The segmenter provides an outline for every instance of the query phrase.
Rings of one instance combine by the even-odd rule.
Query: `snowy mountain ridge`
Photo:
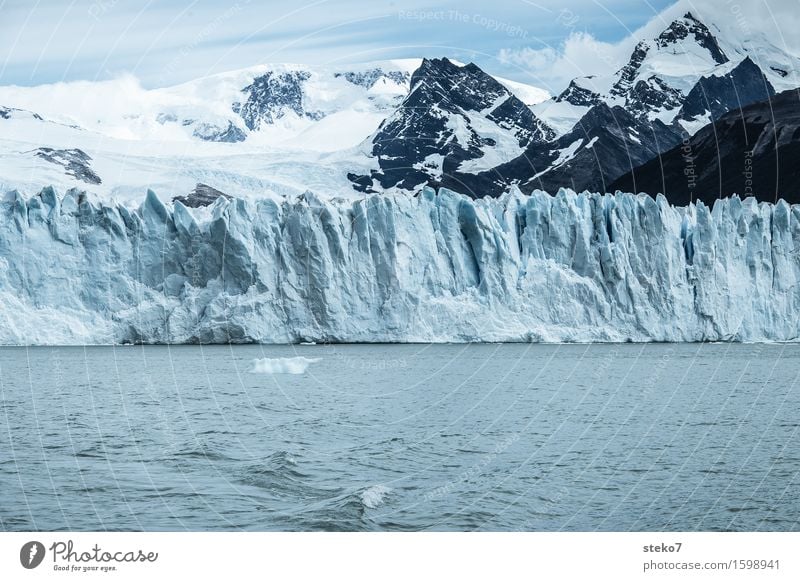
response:
[[[242,198],[293,196],[309,190],[325,195],[354,198],[366,193],[415,192],[424,186],[445,187],[477,197],[498,196],[515,186],[523,189],[608,191],[611,183],[664,153],[729,112],[770,99],[776,92],[797,82],[798,59],[776,48],[763,37],[738,35],[729,26],[703,22],[691,11],[671,17],[677,6],[665,11],[670,21],[649,23],[627,62],[611,75],[575,79],[554,99],[539,89],[492,76],[473,63],[463,64],[444,58],[410,59],[338,66],[267,65],[219,74],[164,89],[144,90],[130,76],[113,82],[64,84],[30,88],[0,87],[0,190],[16,189],[32,196],[48,183],[63,189],[75,187],[136,204],[148,187],[168,199],[187,196],[199,187]]]
[[[727,75],[747,58],[777,91],[800,87],[800,59],[778,48],[763,37],[742,39],[742,35],[729,30],[724,31],[714,24],[707,25],[689,11],[649,38],[643,39],[635,46],[627,63],[613,74],[577,78],[560,94],[533,107],[535,113],[560,134],[566,133],[594,105],[604,102],[610,106],[621,106],[632,113],[671,123],[678,115],[686,97],[702,78]],[[749,104],[748,94],[742,97],[744,104]],[[686,126],[686,130],[693,134],[692,127]]]

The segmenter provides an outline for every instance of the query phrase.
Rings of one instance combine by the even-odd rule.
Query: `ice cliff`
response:
[[[74,189],[61,196],[49,187],[33,197],[7,193],[0,207],[0,344],[179,343],[337,341],[614,341],[797,340],[800,334],[800,207],[734,199],[674,208],[662,197],[560,193],[554,197],[538,191],[527,197],[516,191],[496,199],[473,200],[447,190],[424,189],[418,196],[375,195],[359,200],[322,200],[310,194],[277,202],[219,198],[209,208],[189,209],[177,201],[167,206],[151,191],[138,209],[96,202]]]

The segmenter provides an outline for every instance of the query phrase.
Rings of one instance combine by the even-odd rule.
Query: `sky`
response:
[[[206,75],[267,63],[337,64],[406,57],[445,56],[464,62],[472,61],[491,73],[539,86],[556,93],[574,76],[612,71],[625,63],[641,26],[658,19],[674,2],[667,0],[439,0],[435,3],[417,0],[289,0],[216,2],[208,0],[25,0],[0,0],[0,85],[31,85],[78,80],[105,80],[132,73],[146,87],[168,86]],[[708,13],[724,12],[727,17],[758,19],[758,27],[782,27],[794,39],[800,0],[696,0]]]

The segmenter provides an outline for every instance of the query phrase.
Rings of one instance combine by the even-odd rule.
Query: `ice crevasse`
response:
[[[674,208],[661,196],[559,192],[554,196],[537,190],[528,196],[514,190],[497,199],[472,199],[448,190],[423,189],[418,195],[384,194],[356,200],[324,199],[310,193],[281,200],[218,199],[212,206],[195,211],[177,202],[165,204],[151,191],[138,209],[97,201],[74,189],[62,195],[47,187],[35,196],[7,193],[0,204],[0,344],[24,344],[292,342],[641,341],[797,341],[800,335],[800,207],[732,198],[717,201],[712,208],[700,203]]]

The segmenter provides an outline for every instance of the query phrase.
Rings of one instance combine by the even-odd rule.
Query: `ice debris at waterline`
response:
[[[3,199],[0,211],[0,343],[11,344],[294,342],[499,341],[637,341],[798,340],[800,324],[800,207],[730,198],[705,206],[672,207],[665,198],[626,194],[606,195],[560,191],[555,197],[536,190],[530,197],[514,191],[496,199],[471,199],[447,190],[424,189],[418,196],[376,195],[357,200],[323,200],[309,193],[280,201],[218,198],[210,207],[192,210],[177,202],[168,207],[151,191],[138,209],[94,201],[73,189],[60,199],[52,188],[27,199],[14,191]]]
[[[383,503],[386,496],[390,493],[392,489],[383,485],[374,485],[362,491],[361,496],[361,501],[364,507],[372,509],[379,507]]]
[[[320,358],[308,358],[300,356],[301,357],[283,358],[270,358],[254,359],[249,372],[259,374],[304,374],[310,365],[321,360]]]

